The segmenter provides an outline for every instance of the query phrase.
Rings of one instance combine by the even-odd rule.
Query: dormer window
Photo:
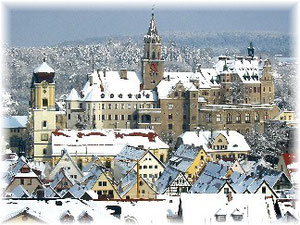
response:
[[[149,98],[151,96],[148,94],[146,94],[146,98]]]
[[[104,98],[105,96],[105,94],[103,92],[101,95],[101,98]]]
[[[128,98],[132,98],[132,94],[128,94]]]
[[[141,98],[141,94],[138,94],[137,97],[140,98]]]
[[[114,98],[114,94],[110,94],[110,98]]]
[[[124,96],[121,94],[118,95],[120,99],[121,98]]]

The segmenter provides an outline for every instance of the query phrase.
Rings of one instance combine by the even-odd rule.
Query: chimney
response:
[[[120,70],[120,78],[125,80],[129,79],[127,77],[127,69],[123,68]]]
[[[233,192],[229,192],[227,195],[228,202],[232,201],[233,198],[232,193]]]

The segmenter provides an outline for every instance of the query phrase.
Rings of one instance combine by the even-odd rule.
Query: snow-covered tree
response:
[[[231,85],[230,89],[231,91],[231,102],[234,104],[240,104],[244,102],[244,86],[242,82],[232,82]]]

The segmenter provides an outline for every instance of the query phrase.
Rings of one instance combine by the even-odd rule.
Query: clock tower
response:
[[[34,70],[32,79],[31,90],[31,97],[30,106],[32,110],[34,144],[33,155],[36,160],[45,161],[49,161],[51,158],[52,147],[51,136],[52,132],[56,129],[55,99],[55,84],[54,80],[55,74],[54,70],[46,63],[44,59],[42,64]]]
[[[144,37],[144,54],[141,60],[142,64],[143,87],[146,90],[151,90],[155,88],[159,82],[163,79],[164,67],[164,59],[162,58],[161,49],[161,39],[159,35],[158,36],[157,27],[154,18],[154,14],[152,11],[152,15],[149,28],[147,33]]]

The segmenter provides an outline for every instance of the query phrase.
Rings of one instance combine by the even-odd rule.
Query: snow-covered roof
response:
[[[73,88],[66,99],[66,101],[79,101],[81,98],[76,90]]]
[[[45,62],[44,61],[41,65],[34,69],[34,73],[54,73],[54,70]]]
[[[71,216],[73,216],[76,223],[82,214],[82,213],[87,212],[92,217],[94,222],[108,224],[121,224],[119,219],[115,218],[114,216],[110,215],[111,211],[107,211],[105,207],[107,205],[100,202],[91,202],[68,198],[69,199],[50,200],[46,201],[18,200],[6,200],[3,204],[5,208],[6,216],[0,219],[2,223],[19,215],[25,210],[29,214],[41,220],[41,222],[52,224],[60,224],[62,215],[66,215],[67,210]],[[61,205],[57,205],[59,202]]]
[[[12,116],[10,117],[3,117],[2,120],[2,127],[6,129],[17,128],[26,128],[27,120],[27,116]]]
[[[250,151],[250,148],[245,139],[243,135],[235,131],[216,130],[211,133],[211,131],[199,131],[198,135],[197,132],[193,131],[187,131],[183,133],[183,134],[179,136],[182,140],[184,145],[185,144],[192,145],[200,147],[201,146],[208,153],[212,152],[216,152],[220,150],[218,150],[214,150],[209,147],[209,144],[213,142],[216,137],[221,134],[225,137],[228,143],[227,149],[222,149],[221,151],[235,152],[236,151]]]
[[[262,74],[262,71],[264,63],[260,60],[256,58],[252,59],[248,58],[249,59],[242,59],[237,58],[233,59],[229,59],[223,60],[225,59],[220,59],[215,65],[215,67],[217,74],[228,73],[237,73],[243,83],[258,83],[260,82],[260,78]],[[226,68],[224,72],[224,65],[226,64]]]
[[[169,166],[167,166],[159,178],[155,183],[157,187],[157,190],[159,194],[164,194],[169,185],[175,180],[178,175],[179,175],[180,171],[177,170]]]
[[[65,168],[61,168],[55,175],[53,180],[50,184],[50,187],[54,189],[55,189],[58,184],[65,178],[66,179],[70,182],[70,184],[74,185],[75,183],[71,177],[70,176],[68,172]]]
[[[30,194],[20,185],[16,186],[12,191],[13,197],[20,198],[26,198],[30,196]]]
[[[80,131],[70,130],[58,130],[52,134],[52,147],[53,155],[61,155],[61,150],[66,149],[70,155],[84,155],[109,156],[116,156],[127,144],[136,147],[141,146],[146,149],[167,149],[170,147],[160,140],[156,133],[152,130],[144,129],[122,129],[118,130],[108,129],[100,129],[96,130],[84,130]]]
[[[82,100],[87,102],[96,101],[144,101],[157,101],[157,92],[150,90],[142,90],[141,86],[142,84],[142,79],[141,75],[133,71],[126,71],[126,79],[122,78],[120,71],[95,71],[89,75],[89,78],[81,92],[83,96]]]

